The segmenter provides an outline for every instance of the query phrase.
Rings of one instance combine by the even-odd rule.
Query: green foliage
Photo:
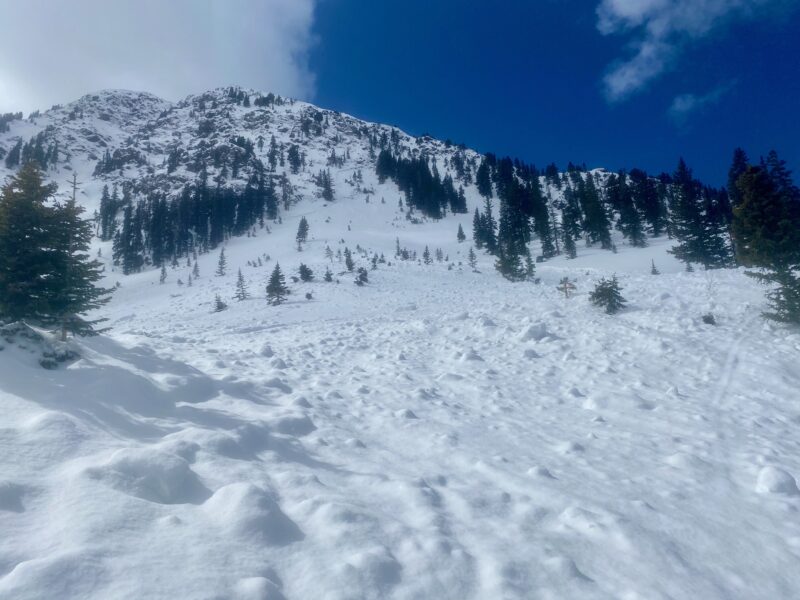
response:
[[[625,306],[626,300],[622,297],[619,283],[615,275],[610,279],[601,279],[590,294],[589,298],[591,303],[604,309],[607,314],[615,314]]]
[[[102,265],[90,257],[89,253],[93,230],[92,225],[81,217],[83,210],[75,201],[76,187],[74,182],[72,198],[62,203],[50,202],[56,188],[51,184],[44,184],[42,172],[36,163],[29,162],[22,167],[18,174],[9,178],[0,195],[0,315],[10,320],[30,320],[44,325],[57,324],[61,329],[63,338],[69,332],[79,335],[92,335],[97,333],[94,326],[103,319],[89,321],[80,316],[109,302],[111,291],[94,285],[102,278]]]
[[[289,291],[286,285],[284,276],[278,263],[276,263],[269,280],[266,289],[267,300],[270,305],[278,305],[284,302]]]

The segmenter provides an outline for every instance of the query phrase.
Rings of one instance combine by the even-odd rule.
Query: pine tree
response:
[[[773,159],[773,167],[750,167],[739,179],[736,184],[741,196],[741,201],[734,209],[733,228],[737,252],[742,263],[759,270],[745,272],[750,276],[765,284],[773,286],[767,293],[770,311],[763,314],[766,318],[787,323],[800,323],[800,191],[792,183],[783,166]]]
[[[314,277],[313,272],[307,265],[301,263],[298,270],[300,279],[304,282],[308,282],[312,281]]]
[[[326,269],[324,276],[324,281],[329,283],[333,281],[333,275],[329,268],[327,266]]]
[[[651,274],[654,275],[658,275],[661,273],[660,272],[656,267],[654,260],[651,260]]]
[[[344,257],[346,269],[350,272],[354,271],[355,264],[352,257],[351,251],[346,247],[344,251]]]
[[[93,230],[92,225],[81,217],[83,210],[75,201],[77,184],[74,179],[72,199],[49,207],[46,203],[56,191],[55,184],[43,184],[43,175],[36,163],[30,162],[25,164],[15,176],[10,177],[0,193],[0,318],[30,320],[42,324],[59,324],[63,340],[68,332],[80,335],[92,335],[98,332],[93,327],[102,320],[87,321],[80,316],[105,304],[110,298],[111,291],[95,286],[102,276],[102,264],[90,258],[89,252]]]
[[[334,254],[332,250],[329,245],[326,245],[325,253],[325,257],[332,263]]]
[[[66,340],[67,334],[86,336],[95,335],[105,330],[96,330],[94,326],[107,319],[88,320],[79,316],[105,305],[109,300],[113,290],[101,288],[96,285],[102,278],[103,268],[101,263],[91,258],[90,253],[93,227],[90,222],[82,218],[85,209],[77,205],[77,177],[73,175],[72,192],[71,198],[64,203],[59,203],[54,207],[55,225],[55,241],[53,245],[58,261],[57,272],[62,275],[52,282],[51,321],[60,325],[62,340]]]
[[[528,281],[535,281],[535,265],[531,255],[528,250],[525,255],[525,279]]]
[[[195,261],[192,272],[192,276],[196,279],[198,279],[200,275],[199,272],[199,266],[197,261],[195,259]]]
[[[222,299],[219,294],[216,294],[214,302],[214,312],[220,312],[224,311],[228,306]]]
[[[240,301],[244,301],[250,297],[245,280],[242,273],[241,268],[238,271],[236,286],[236,291],[234,296],[236,300]]]
[[[298,226],[298,230],[296,236],[296,241],[299,243],[297,244],[306,242],[309,230],[309,225],[305,217],[302,217],[300,221]]]
[[[477,248],[480,249],[484,246],[484,235],[483,226],[484,222],[482,218],[478,209],[476,208],[474,213],[473,222],[473,239]]]
[[[470,247],[468,255],[468,263],[472,270],[474,271],[476,268],[477,262],[477,258],[475,253],[472,247]]]
[[[41,319],[49,314],[49,281],[58,276],[57,265],[51,252],[51,232],[49,228],[53,213],[45,204],[56,191],[55,184],[44,185],[42,172],[33,162],[22,167],[16,175],[9,178],[0,195],[0,318],[17,319]]]
[[[598,283],[595,288],[590,294],[589,299],[595,305],[604,308],[607,314],[614,314],[623,308],[627,301],[622,297],[619,283],[615,275],[610,280],[602,279]]]
[[[461,224],[458,225],[457,238],[457,242],[461,243],[465,241],[466,237]]]
[[[159,280],[160,284],[164,284],[167,278],[166,264],[162,264]]]
[[[278,263],[277,262],[271,275],[266,289],[267,299],[268,303],[272,305],[278,305],[285,301],[286,296],[288,293],[288,289],[285,283],[285,279]]]
[[[356,285],[362,286],[368,282],[368,273],[366,269],[362,267],[360,267],[357,272],[357,275],[355,281]]]
[[[217,268],[215,272],[215,276],[223,276],[226,274],[227,262],[225,255],[225,250],[226,249],[222,248],[219,255]]]
[[[430,265],[432,262],[432,260],[430,252],[428,247],[426,244],[423,254],[423,261],[426,265]]]

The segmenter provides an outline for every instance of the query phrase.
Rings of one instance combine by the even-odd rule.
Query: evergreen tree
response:
[[[225,256],[225,250],[226,249],[222,248],[219,255],[217,267],[215,274],[217,276],[224,276],[226,273],[227,264],[227,260]]]
[[[460,243],[464,242],[466,238],[465,234],[461,225],[460,223],[458,226],[457,237],[457,241]]]
[[[614,314],[624,307],[626,300],[622,297],[619,283],[615,275],[610,280],[602,279],[598,283],[595,288],[590,294],[589,299],[595,305],[604,308],[607,314]]]
[[[83,210],[76,202],[77,183],[73,179],[73,195],[68,201],[50,206],[46,204],[55,192],[55,184],[44,185],[42,172],[36,163],[28,162],[7,181],[0,194],[0,317],[12,319],[29,319],[41,324],[58,324],[64,340],[68,332],[79,335],[92,335],[98,332],[93,327],[102,320],[89,321],[80,316],[105,304],[110,298],[111,291],[94,285],[102,278],[102,264],[90,258],[89,252],[92,236],[92,225],[81,217]]]
[[[432,260],[430,252],[428,247],[426,244],[423,254],[423,262],[427,265],[431,264]]]
[[[227,309],[227,305],[222,299],[219,294],[216,294],[214,302],[214,312],[221,312]]]
[[[479,192],[485,199],[491,199],[493,195],[490,170],[489,161],[484,157],[476,173],[476,184]]]
[[[771,311],[764,313],[767,318],[781,322],[800,323],[800,193],[780,167],[772,170],[764,167],[749,167],[736,183],[741,200],[734,210],[733,230],[736,241],[737,254],[741,263],[759,270],[746,273],[772,288],[766,293]]]
[[[197,261],[195,261],[192,272],[192,276],[196,279],[198,279],[200,275],[199,272],[199,266]]]
[[[333,275],[328,266],[326,269],[324,276],[324,281],[327,282],[332,282],[333,280]]]
[[[734,209],[740,205],[742,201],[741,190],[737,184],[739,179],[747,170],[750,165],[748,158],[744,150],[737,147],[734,151],[733,161],[728,173],[727,190],[731,205]]]
[[[660,272],[656,267],[654,260],[651,260],[651,274],[654,275],[658,275],[661,273]]]
[[[50,226],[53,211],[45,204],[57,190],[54,184],[44,184],[42,171],[33,163],[28,163],[4,185],[0,197],[0,316],[11,320],[26,319],[42,319],[51,313],[49,281],[58,276],[56,259],[50,249],[52,244]]]
[[[357,275],[355,281],[356,285],[362,286],[368,282],[368,272],[365,268],[361,267],[357,270]]]
[[[525,279],[528,281],[535,281],[535,265],[533,261],[532,257],[529,251],[527,251],[525,257]]]
[[[612,246],[609,229],[610,225],[607,213],[601,203],[598,191],[591,174],[587,174],[585,180],[579,177],[579,187],[584,216],[584,229],[590,243],[600,243],[602,248],[610,250]]]
[[[354,271],[355,264],[352,257],[351,251],[346,247],[344,251],[344,256],[346,269],[350,272]]]
[[[481,216],[482,220],[481,229],[484,244],[488,252],[492,254],[497,252],[496,222],[492,214],[492,207],[490,199],[487,197],[485,200],[484,212]]]
[[[476,269],[477,261],[477,257],[472,247],[470,247],[468,255],[468,263],[471,268],[473,271]]]
[[[268,303],[272,305],[278,305],[285,301],[288,289],[285,283],[285,279],[278,263],[276,263],[267,285],[266,291]]]
[[[162,285],[164,284],[167,278],[166,264],[162,264],[159,281]]]
[[[681,159],[673,178],[672,231],[679,244],[670,250],[678,259],[687,263],[693,262],[703,264],[706,269],[729,266],[730,254],[725,235],[725,225],[718,213],[710,190],[702,188],[701,184],[693,178],[691,171]]]
[[[236,300],[240,301],[244,301],[250,297],[245,280],[242,273],[241,268],[238,271],[236,286],[236,291],[234,296]]]
[[[305,217],[301,217],[301,219],[298,226],[298,230],[296,235],[296,239],[298,243],[302,243],[306,242],[309,230],[309,225]]]
[[[301,263],[298,270],[300,279],[305,282],[309,282],[313,280],[313,271],[305,264]]]
[[[477,207],[474,212],[473,223],[473,239],[475,243],[475,246],[479,249],[483,248],[484,244],[484,235],[483,226],[484,222]]]

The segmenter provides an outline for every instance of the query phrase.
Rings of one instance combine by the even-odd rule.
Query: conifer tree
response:
[[[333,280],[333,275],[328,266],[326,269],[324,276],[324,281],[327,282],[332,282]]]
[[[344,258],[346,269],[350,272],[354,271],[355,264],[352,257],[351,251],[346,247],[344,251]]]
[[[476,269],[477,261],[477,257],[472,247],[470,247],[468,255],[468,263],[471,268],[473,271]]]
[[[159,280],[160,284],[164,284],[167,278],[166,264],[162,264]]]
[[[423,254],[423,260],[424,264],[429,265],[432,263],[432,260],[430,252],[428,247],[426,244]]]
[[[528,250],[525,255],[525,279],[528,281],[535,281],[535,265],[531,255]]]
[[[313,280],[313,271],[305,264],[301,263],[298,270],[300,279],[305,282],[309,282]]]
[[[58,324],[64,340],[68,332],[79,335],[92,335],[98,332],[93,327],[102,320],[87,321],[82,315],[105,304],[110,298],[111,291],[95,286],[102,276],[102,264],[90,258],[89,252],[93,226],[81,217],[83,210],[76,202],[77,181],[73,179],[73,195],[68,201],[51,206],[45,204],[55,192],[55,184],[44,184],[42,171],[34,162],[28,162],[5,183],[0,194],[0,318],[28,319],[41,324]]]
[[[195,261],[193,266],[192,275],[195,279],[198,279],[200,275],[199,272],[199,266],[197,261],[195,259]]]
[[[599,281],[595,288],[590,294],[589,299],[595,305],[604,308],[607,314],[614,314],[623,308],[627,301],[622,297],[619,283],[615,275],[609,280],[604,278]]]
[[[480,249],[484,246],[484,235],[483,226],[484,222],[477,207],[474,212],[473,223],[473,239],[477,248]]]
[[[357,272],[357,275],[355,281],[356,285],[362,286],[368,282],[368,271],[364,267],[360,267]]]
[[[773,170],[768,167],[750,167],[739,179],[736,184],[741,196],[740,202],[734,209],[733,230],[740,262],[759,270],[746,273],[763,283],[771,286],[767,294],[770,311],[763,313],[766,318],[787,323],[800,323],[800,191],[792,183],[782,165],[773,160]]]
[[[305,217],[301,217],[301,219],[298,226],[298,230],[296,236],[296,241],[299,243],[297,244],[306,242],[309,230],[309,225]]]
[[[227,309],[227,305],[222,299],[219,294],[216,294],[214,302],[214,312],[221,312]]]
[[[288,289],[285,283],[285,279],[278,263],[276,263],[269,280],[266,288],[267,300],[270,305],[278,305],[285,301]]]
[[[459,223],[458,227],[457,236],[457,240],[460,244],[461,243],[465,241],[466,237],[461,224]]]
[[[654,260],[651,260],[651,274],[654,275],[658,275],[661,273],[660,272],[657,268],[654,262]]]
[[[236,291],[234,296],[236,300],[240,301],[244,301],[250,297],[247,287],[246,282],[243,276],[241,269],[239,269],[238,272],[236,286]]]
[[[226,249],[222,248],[219,255],[217,267],[215,274],[217,276],[223,276],[226,274],[227,262],[225,255],[225,250]]]

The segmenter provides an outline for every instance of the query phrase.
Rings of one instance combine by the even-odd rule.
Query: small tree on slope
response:
[[[278,263],[277,262],[266,287],[267,300],[270,305],[278,305],[285,301],[285,298],[288,293],[288,289],[285,283],[285,279]]]
[[[249,298],[249,294],[241,269],[239,269],[238,272],[236,286],[235,299],[239,301],[243,301]]]
[[[618,281],[615,275],[609,280],[601,279],[596,286],[593,292],[590,293],[590,301],[595,305],[604,308],[607,314],[614,314],[623,308],[626,301],[621,295],[621,289]]]
[[[220,252],[218,262],[217,269],[215,273],[218,276],[224,276],[226,272],[227,262],[225,255],[225,251],[223,247]]]

